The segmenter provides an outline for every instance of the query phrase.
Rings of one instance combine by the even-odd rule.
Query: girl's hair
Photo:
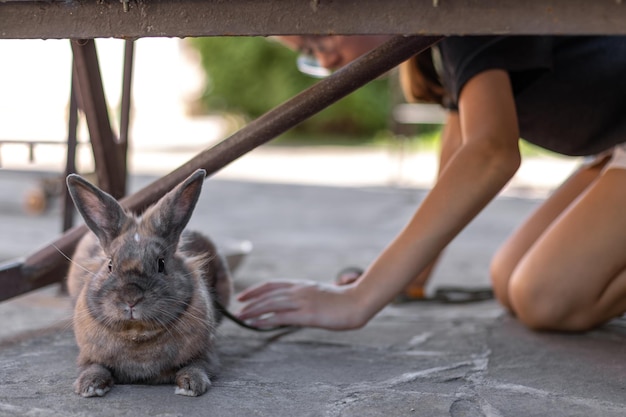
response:
[[[414,56],[400,65],[399,70],[400,82],[405,99],[409,102],[415,102],[434,103],[444,105],[446,101],[446,92],[442,84],[433,60],[433,55],[430,48]]]

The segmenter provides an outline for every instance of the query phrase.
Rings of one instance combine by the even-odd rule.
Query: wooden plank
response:
[[[227,35],[260,36],[283,34],[517,34],[626,34],[626,4],[621,0],[384,0],[227,0],[131,0],[123,3],[118,0],[42,1],[30,1],[0,0],[0,38],[114,38],[217,36]]]

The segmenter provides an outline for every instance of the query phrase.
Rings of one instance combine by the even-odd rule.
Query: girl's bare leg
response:
[[[550,199],[528,220],[529,229],[517,233],[503,248],[494,262],[494,284],[499,285],[497,293],[525,325],[538,329],[574,331],[588,330],[626,312],[626,219],[626,169],[609,169],[593,178],[593,173],[602,167],[596,166],[578,172]],[[495,274],[505,272],[503,265],[512,269],[509,277]],[[519,255],[517,263],[503,255]],[[576,188],[585,190],[578,198],[575,192]],[[570,196],[570,204],[566,204],[566,196]],[[529,245],[523,252],[523,244]],[[541,233],[541,222],[545,227]],[[559,204],[564,210],[559,212]],[[532,240],[532,231],[536,237]]]
[[[512,310],[509,298],[509,283],[514,271],[524,256],[532,246],[554,221],[560,215],[588,188],[591,183],[597,179],[606,161],[592,166],[584,166],[574,173],[540,206],[530,216],[507,240],[498,251],[491,262],[491,280],[495,296],[506,309]]]

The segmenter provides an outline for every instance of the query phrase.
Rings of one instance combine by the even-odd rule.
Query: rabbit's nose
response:
[[[123,296],[124,302],[126,302],[128,306],[132,308],[140,302],[143,298],[143,289],[135,284],[126,284],[123,289]]]

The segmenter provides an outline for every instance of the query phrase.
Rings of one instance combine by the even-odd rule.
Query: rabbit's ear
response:
[[[106,193],[76,174],[70,174],[66,180],[68,189],[76,207],[84,219],[86,224],[94,233],[98,238],[102,246],[106,247],[110,244],[112,240],[119,236],[128,217],[118,202],[110,195]]]
[[[199,169],[169,192],[151,208],[144,214],[144,221],[149,221],[157,234],[171,242],[177,241],[190,218],[200,195],[201,189],[207,171]]]

